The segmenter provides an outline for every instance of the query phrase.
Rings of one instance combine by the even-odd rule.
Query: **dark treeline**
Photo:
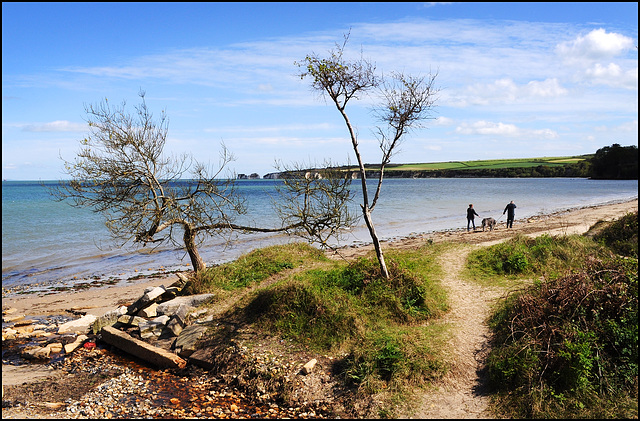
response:
[[[594,156],[589,160],[590,164],[589,177],[596,179],[638,179],[638,150],[637,146],[629,146],[623,147],[618,144],[613,144],[612,146],[599,149]]]

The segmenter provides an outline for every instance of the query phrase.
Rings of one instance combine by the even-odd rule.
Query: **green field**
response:
[[[536,167],[540,165],[555,166],[560,166],[581,161],[589,158],[591,155],[582,155],[581,156],[553,157],[508,159],[483,160],[424,163],[396,164],[390,164],[386,167],[387,171],[417,171],[440,170],[489,169],[496,169],[526,167]],[[375,165],[367,165],[367,169],[375,169],[380,167]]]

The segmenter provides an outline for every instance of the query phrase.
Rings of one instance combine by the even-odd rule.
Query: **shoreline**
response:
[[[440,242],[445,241],[481,245],[492,245],[520,233],[534,236],[543,234],[556,235],[582,234],[598,221],[611,221],[638,210],[638,198],[628,201],[600,204],[537,215],[524,219],[518,219],[517,213],[512,229],[507,229],[504,221],[499,222],[494,231],[481,231],[481,219],[476,219],[477,230],[467,232],[465,228],[417,234],[381,242],[383,249],[405,249],[418,247],[427,241]],[[61,314],[77,311],[99,316],[121,305],[135,301],[147,287],[163,285],[168,286],[176,280],[175,272],[155,273],[148,275],[140,275],[135,279],[121,281],[114,285],[86,286],[79,290],[68,289],[63,291],[35,291],[31,293],[6,293],[3,287],[2,309],[15,308],[17,314],[23,314],[27,317],[36,317]],[[373,249],[372,244],[360,244],[343,247],[326,253],[330,258],[352,258],[365,255]]]

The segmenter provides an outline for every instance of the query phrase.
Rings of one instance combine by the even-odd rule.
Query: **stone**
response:
[[[315,367],[317,363],[317,359],[313,358],[315,359],[312,359],[303,366],[302,371],[305,375],[307,375],[311,373]]]
[[[64,350],[66,354],[70,354],[74,351],[80,346],[88,339],[88,336],[87,336],[83,334],[82,335],[78,335],[74,342],[64,345]]]
[[[167,324],[167,329],[170,330],[173,336],[178,336],[183,330],[187,323],[187,318],[190,307],[182,303],[176,310],[171,318]]]
[[[157,314],[173,314],[177,310],[179,306],[183,304],[188,306],[194,308],[208,301],[215,296],[213,294],[197,294],[199,295],[183,296],[177,297],[169,301],[160,303],[157,309]]]
[[[7,315],[3,315],[2,320],[3,323],[12,323],[25,318],[25,314],[5,314]]]
[[[143,324],[147,323],[147,319],[146,319],[142,317],[125,314],[126,315],[121,315],[117,320],[118,323],[133,326],[139,327],[141,323]]]
[[[55,354],[62,352],[63,347],[62,343],[51,343],[46,346],[50,349],[50,353]]]
[[[149,338],[153,336],[159,337],[162,333],[162,331],[170,319],[169,315],[164,315],[148,320],[142,319],[145,320],[138,325],[140,332],[141,338],[145,339]]]
[[[196,344],[204,334],[208,327],[204,325],[194,325],[196,324],[185,327],[177,338],[174,344],[174,348],[178,355],[184,358],[190,357],[197,349]]]
[[[157,316],[157,311],[158,303],[154,303],[147,307],[143,309],[142,309],[138,312],[138,316],[146,318],[152,318]],[[165,295],[163,294],[164,295],[160,297],[162,297]]]
[[[184,368],[186,365],[186,361],[175,354],[169,351],[156,347],[145,342],[132,337],[126,333],[118,330],[111,326],[104,326],[101,331],[102,340],[122,350],[154,365],[161,368]]]
[[[46,347],[36,346],[32,347],[27,347],[22,350],[21,354],[24,358],[28,359],[43,358],[41,357],[44,353],[49,351]],[[46,358],[48,358],[48,354],[46,354]]]
[[[71,332],[72,333],[87,333],[97,318],[95,315],[87,314],[78,319],[73,320],[63,324],[58,327],[58,334]]]
[[[214,366],[214,362],[213,364],[214,359],[213,352],[214,352],[212,348],[204,348],[194,351],[189,357],[189,361],[206,370],[211,370]]]
[[[164,286],[160,286],[156,287],[150,287],[146,289],[142,297],[141,297],[135,302],[127,308],[127,314],[134,315],[139,311],[149,306],[155,302],[166,290]]]
[[[116,323],[119,317],[127,313],[127,306],[122,306],[118,308],[110,311],[101,316],[96,320],[92,326],[92,330],[95,335],[105,326],[110,326]]]

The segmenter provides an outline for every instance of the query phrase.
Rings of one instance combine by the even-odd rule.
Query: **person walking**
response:
[[[507,204],[503,212],[503,216],[506,212],[507,214],[507,218],[506,225],[507,223],[507,228],[512,228],[515,215],[515,210],[516,206],[512,200],[509,204]]]
[[[476,229],[474,221],[474,216],[479,216],[473,208],[473,204],[469,204],[469,208],[467,210],[467,220],[468,222],[467,227],[467,231],[471,230],[470,229],[470,225],[472,225],[475,232]]]

